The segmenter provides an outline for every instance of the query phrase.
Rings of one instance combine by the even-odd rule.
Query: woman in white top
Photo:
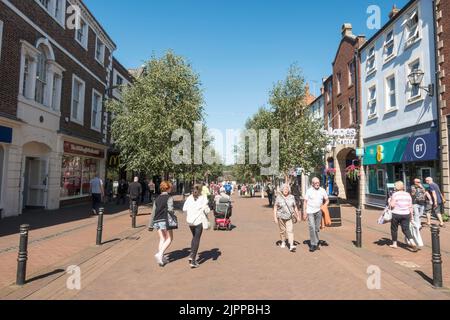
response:
[[[192,268],[198,268],[199,265],[196,259],[200,242],[200,239],[204,228],[207,229],[208,227],[208,220],[207,215],[210,211],[207,197],[201,196],[202,190],[202,186],[198,185],[194,187],[192,195],[188,197],[183,207],[183,211],[187,213],[187,223],[189,224],[193,237],[191,244],[191,253],[189,259],[189,263]]]

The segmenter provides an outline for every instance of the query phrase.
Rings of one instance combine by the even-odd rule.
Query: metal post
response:
[[[437,288],[442,288],[443,286],[442,271],[442,262],[440,248],[440,235],[439,237],[440,230],[438,226],[434,225],[431,227],[432,241],[432,252],[433,274],[433,286]]]
[[[359,207],[356,211],[356,246],[357,248],[361,248],[362,246],[362,231],[361,214],[361,210]]]
[[[102,240],[103,222],[104,208],[100,208],[99,211],[98,219],[97,234],[96,245],[100,245],[102,244]]]
[[[28,244],[28,234],[30,227],[30,225],[26,224],[20,226],[20,240],[18,257],[17,261],[18,261],[16,284],[21,286],[25,284],[26,274],[26,267],[28,256],[27,250]]]
[[[138,209],[137,204],[137,202],[136,201],[132,201],[132,228],[136,228],[136,218]]]

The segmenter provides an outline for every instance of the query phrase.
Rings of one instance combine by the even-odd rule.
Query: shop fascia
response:
[[[356,145],[356,139],[357,133],[356,129],[348,128],[350,129],[337,129],[323,130],[323,133],[328,136],[331,142],[328,146],[329,147],[335,147],[339,145]]]

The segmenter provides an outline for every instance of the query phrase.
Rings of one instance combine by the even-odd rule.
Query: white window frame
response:
[[[348,74],[349,78],[348,85],[350,88],[353,84],[354,86],[354,79],[356,71],[356,67],[353,59],[349,64],[348,62]],[[353,74],[352,71],[352,67],[353,69]]]
[[[1,62],[2,52],[2,48],[3,32],[3,28],[4,24],[3,21],[0,20],[0,60]]]
[[[408,78],[406,79],[407,85],[407,100],[409,104],[417,101],[422,99],[423,98],[423,94],[421,89],[419,87],[418,94],[414,96],[411,95],[413,86],[410,83]],[[421,69],[423,59],[421,57],[417,57],[412,59],[408,62],[406,66],[407,70],[407,77],[412,71],[412,65],[417,64],[415,63],[419,62],[419,69]]]
[[[72,86],[71,101],[71,105],[70,116],[71,122],[73,122],[83,126],[84,124],[84,117],[85,97],[86,87],[85,82],[80,78],[74,74],[73,73],[72,80]],[[79,93],[80,94],[79,101],[79,107],[77,111],[77,118],[73,118],[73,107],[75,82],[76,80],[82,84],[82,88]]]
[[[66,9],[66,0],[49,0],[49,5],[47,9],[43,4],[42,4],[40,0],[35,0],[36,3],[45,11],[64,29],[65,29]],[[56,11],[55,13],[57,3],[59,3],[59,8],[60,15],[56,17]]]
[[[367,105],[368,115],[368,119],[372,119],[376,117],[377,117],[377,86],[375,85],[373,85],[368,88],[368,101]],[[371,107],[374,101],[375,105],[374,112],[372,113],[370,113]],[[375,89],[375,98],[372,98],[372,94],[371,93],[372,89]]]
[[[93,89],[92,94],[91,113],[91,129],[97,131],[97,132],[101,132],[101,126],[102,128],[101,122],[102,118],[103,106],[103,96],[97,90]],[[98,96],[99,98],[99,103],[100,103],[98,111],[97,109],[97,114],[96,123],[98,123],[98,127],[93,126],[93,116],[95,97]]]
[[[340,95],[342,92],[341,84],[342,80],[342,73],[340,72],[338,72],[336,76],[337,82],[337,95]]]
[[[81,17],[78,18],[80,19],[79,26],[80,28],[77,28],[77,27],[73,30],[75,30],[75,39],[87,52],[88,48],[89,28],[89,24],[86,21],[86,20]],[[81,42],[78,38],[78,34],[79,30],[81,28],[82,24],[81,22],[85,23],[84,24],[85,32],[83,40]]]
[[[386,108],[386,112],[393,111],[398,109],[398,102],[397,87],[398,89],[397,82],[397,78],[395,73],[391,73],[393,74],[388,75],[385,80],[385,86]],[[393,77],[394,78],[394,82],[395,88],[394,92],[395,98],[395,106],[391,106],[391,97],[392,91],[390,87],[390,81]]]
[[[383,169],[377,169],[376,179],[377,183],[377,190],[380,191],[385,191],[386,181],[385,170]],[[383,187],[382,185],[380,189],[379,180],[379,174],[381,171],[383,178]]]
[[[94,52],[95,60],[103,66],[104,66],[105,60],[105,45],[98,35],[96,37],[95,54]],[[98,60],[97,53],[99,42],[101,43],[101,52],[100,50],[101,58],[99,59]]]
[[[61,101],[62,83],[63,79],[62,75],[58,73],[54,73],[52,77],[52,82],[51,103],[51,109],[56,112],[59,112],[61,108]],[[55,78],[57,78],[58,82],[56,84],[55,82]]]
[[[386,63],[390,61],[396,56],[395,51],[395,36],[394,29],[390,29],[392,30],[387,31],[384,43],[383,50],[384,63]],[[390,47],[392,47],[392,53],[389,55],[387,55],[387,49]],[[388,36],[391,32],[392,34],[392,39],[388,40]]]
[[[421,20],[421,13],[419,9],[419,7],[416,7],[410,11],[409,12],[406,16],[406,20],[404,21],[405,43],[405,49],[409,48],[417,42],[421,40],[421,29],[422,25]],[[415,36],[409,37],[410,29],[410,23],[411,19],[414,15],[414,14],[418,16],[417,30],[414,35]]]
[[[367,51],[368,55],[367,54],[366,65],[366,70],[367,76],[369,76],[376,72],[377,68],[376,67],[376,53],[375,46],[371,46]],[[373,61],[373,66],[370,70],[369,68],[369,64],[370,65],[369,61]],[[373,54],[369,56],[369,54],[372,50],[373,48]]]

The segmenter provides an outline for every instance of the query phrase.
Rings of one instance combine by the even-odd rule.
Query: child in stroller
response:
[[[214,228],[215,231],[220,230],[225,230],[232,231],[232,226],[230,219],[232,215],[232,207],[230,197],[222,194],[217,196],[215,203],[214,214],[215,219]]]

